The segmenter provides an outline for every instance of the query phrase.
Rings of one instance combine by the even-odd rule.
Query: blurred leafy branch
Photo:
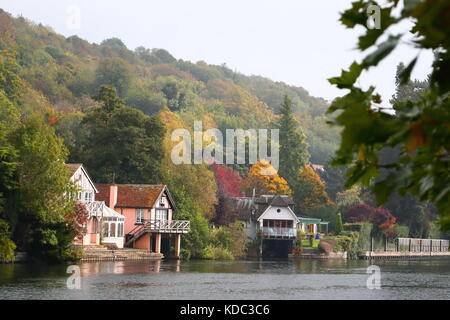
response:
[[[449,97],[450,81],[450,0],[389,0],[382,6],[375,1],[361,0],[352,3],[352,7],[342,13],[340,21],[348,28],[363,27],[366,32],[359,37],[358,48],[361,52],[368,52],[361,62],[353,62],[348,70],[343,70],[339,77],[332,78],[328,81],[340,89],[350,90],[347,94],[334,100],[327,112],[337,114],[331,123],[343,127],[340,144],[332,163],[338,166],[348,166],[346,188],[361,182],[366,186],[373,185],[372,191],[379,205],[384,204],[393,192],[415,195],[422,200],[434,202],[440,213],[442,230],[450,230],[450,101]],[[397,48],[400,43],[405,43],[405,38],[411,31],[414,40],[406,42],[419,53],[409,62],[397,79],[397,85],[403,86],[411,82],[410,76],[422,50],[433,50],[435,56],[428,82],[428,87],[418,99],[402,101],[392,101],[395,114],[386,112],[384,108],[376,107],[383,102],[372,85],[365,91],[356,85],[362,73],[377,65]],[[369,5],[379,5],[381,29],[371,29],[366,23],[368,18],[367,9]],[[395,161],[387,163],[380,162],[378,154],[383,148],[398,148],[400,152]],[[392,27],[404,21],[413,21],[413,28],[408,32],[392,34]],[[379,175],[383,169],[387,174]]]

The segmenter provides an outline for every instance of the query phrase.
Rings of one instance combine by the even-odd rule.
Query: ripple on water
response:
[[[450,299],[450,260],[410,261],[375,261],[381,270],[381,290],[368,290],[366,284],[369,275],[366,272],[369,261],[321,260],[303,260],[299,261],[166,261],[110,262],[85,263],[81,265],[82,276],[81,283],[81,290],[68,290],[66,286],[67,275],[64,266],[38,267],[28,265],[0,266],[0,299],[197,299],[381,299]]]

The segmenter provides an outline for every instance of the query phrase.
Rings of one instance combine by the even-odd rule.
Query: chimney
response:
[[[109,207],[112,209],[114,209],[117,203],[118,193],[118,186],[114,184],[115,185],[110,185],[109,190]]]

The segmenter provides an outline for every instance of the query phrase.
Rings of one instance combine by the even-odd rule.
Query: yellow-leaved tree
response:
[[[277,172],[269,162],[265,160],[260,160],[252,166],[249,172],[248,176],[245,180],[243,184],[243,190],[247,196],[251,196],[253,193],[254,188],[256,195],[272,194],[292,196],[292,192],[286,180],[280,176],[279,176]]]
[[[314,170],[310,165],[305,165],[298,173],[298,183],[299,189],[295,197],[296,203],[298,209],[304,212],[309,209],[311,209],[323,206],[330,206],[334,205],[333,201],[329,197],[326,191],[325,186],[320,177]]]

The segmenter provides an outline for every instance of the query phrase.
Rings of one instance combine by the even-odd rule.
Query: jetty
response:
[[[80,262],[112,261],[145,260],[160,260],[164,258],[164,254],[160,253],[151,252],[146,249],[135,249],[123,248],[121,249],[104,247],[102,246],[93,246],[84,248],[84,252]]]
[[[389,247],[386,241],[383,250],[374,250],[373,240],[369,251],[362,251],[358,253],[358,258],[363,259],[424,259],[444,257],[450,257],[449,244],[450,240],[440,239],[429,239],[407,238],[398,238],[395,243],[395,247]]]

